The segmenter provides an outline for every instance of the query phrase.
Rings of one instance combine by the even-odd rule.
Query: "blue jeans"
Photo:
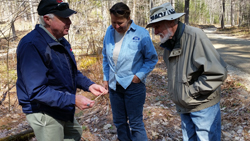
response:
[[[131,83],[129,87],[126,89],[119,85],[116,86],[116,91],[109,89],[111,105],[113,116],[113,121],[117,129],[118,139],[121,141],[147,141],[147,136],[143,121],[143,106],[145,102],[146,92],[145,84],[143,83]]]
[[[220,141],[221,139],[221,123],[220,104],[218,103],[214,105],[205,109],[199,111],[186,114],[181,114],[182,131],[183,135],[183,141]]]

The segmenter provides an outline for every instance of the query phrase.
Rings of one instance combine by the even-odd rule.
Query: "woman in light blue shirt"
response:
[[[112,109],[113,117],[113,121],[117,129],[118,139],[121,141],[147,141],[147,135],[144,127],[143,118],[143,106],[145,102],[146,93],[146,89],[145,84],[146,77],[154,68],[158,60],[157,54],[153,45],[150,37],[148,31],[144,28],[137,25],[130,19],[130,9],[126,4],[119,2],[112,6],[110,10],[111,21],[112,25],[109,26],[106,32],[103,43],[103,61],[104,85],[106,89],[109,89],[111,105]]]

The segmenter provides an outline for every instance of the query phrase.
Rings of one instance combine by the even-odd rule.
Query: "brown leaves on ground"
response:
[[[175,105],[169,98],[167,88],[167,69],[163,61],[161,55],[157,64],[154,70],[148,75],[146,84],[147,90],[146,102],[144,106],[144,122],[147,133],[149,140],[154,141],[163,141],[165,140],[172,141],[182,140],[181,125],[180,116],[176,113],[175,109]],[[233,140],[245,140],[245,141],[250,139],[249,119],[250,115],[249,109],[250,105],[250,100],[249,93],[245,87],[246,83],[242,78],[237,77],[237,75],[229,75],[227,79],[222,86],[221,112],[222,118],[222,141]],[[108,97],[104,97],[106,101],[105,103],[103,99],[98,102],[103,102],[102,104],[96,106],[97,109],[99,107],[98,113],[96,113],[91,117],[85,118],[82,122],[88,129],[88,133],[96,136],[100,140],[112,140],[116,141],[116,133],[114,124],[112,122],[112,114],[110,106],[110,103],[106,103],[108,101]],[[107,124],[111,124],[110,128],[104,128]],[[92,140],[90,139],[84,139],[87,140]],[[98,122],[95,121],[98,119]]]
[[[245,87],[242,78],[238,78],[235,74],[235,76],[229,75],[227,79],[224,83],[222,87],[223,88],[222,95],[221,103],[222,119],[222,128],[223,138],[226,140],[231,140],[232,138],[235,140],[249,140],[250,138],[250,97],[249,92]]]

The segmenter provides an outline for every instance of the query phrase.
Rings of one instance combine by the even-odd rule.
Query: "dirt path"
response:
[[[222,56],[222,57],[228,65],[228,73],[229,75],[233,75],[238,77],[244,81],[244,85],[249,91],[250,89],[250,40],[238,38],[231,35],[221,34],[216,33],[216,28],[208,28],[202,30],[205,32],[212,42],[214,46],[217,50]]]
[[[222,56],[222,57],[225,61],[227,63],[241,70],[250,74],[250,40],[242,39],[234,37],[216,33],[216,28],[207,28],[209,29],[204,29],[204,31],[210,39],[212,42],[214,46]]]

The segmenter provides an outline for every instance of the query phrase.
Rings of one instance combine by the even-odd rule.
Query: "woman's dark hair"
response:
[[[123,17],[127,19],[128,19],[130,15],[130,11],[129,7],[125,4],[121,2],[119,2],[117,3],[111,7],[110,11],[109,9],[110,13],[111,14],[112,14],[117,17]]]

